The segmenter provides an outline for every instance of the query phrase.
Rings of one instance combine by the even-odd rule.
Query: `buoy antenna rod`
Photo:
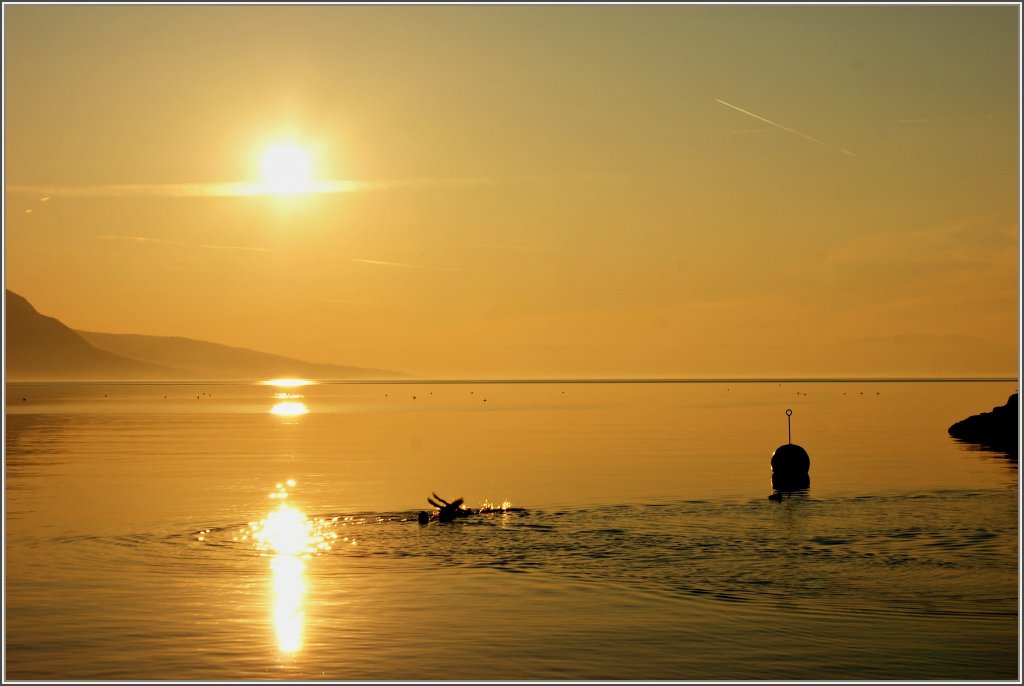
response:
[[[787,421],[788,443],[792,444],[791,435],[791,423],[792,409],[786,409]]]

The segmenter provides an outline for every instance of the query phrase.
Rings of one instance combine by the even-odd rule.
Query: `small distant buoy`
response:
[[[772,475],[772,486],[778,490],[785,491],[805,489],[809,487],[809,473],[810,462],[808,454],[804,448],[791,442],[791,422],[792,410],[787,408],[786,413],[787,417],[788,443],[780,446],[776,449],[771,459]]]

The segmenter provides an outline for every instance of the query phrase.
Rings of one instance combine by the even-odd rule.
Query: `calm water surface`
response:
[[[1016,460],[958,444],[945,433],[951,422],[1004,403],[1017,384],[1012,383],[861,383],[546,384],[320,384],[292,387],[257,384],[9,384],[6,388],[6,679],[391,680],[586,679],[1018,679],[1018,472]],[[812,459],[810,490],[770,502],[770,455],[787,438],[785,409],[793,408],[793,441],[806,448]],[[521,510],[420,527],[414,517],[432,491],[476,505],[507,501]]]

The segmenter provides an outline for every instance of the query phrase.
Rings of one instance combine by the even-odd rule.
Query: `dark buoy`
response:
[[[791,491],[807,489],[810,485],[809,473],[810,461],[807,452],[801,446],[791,443],[791,423],[792,409],[786,409],[789,442],[778,447],[771,458],[772,476],[772,487],[778,491]]]

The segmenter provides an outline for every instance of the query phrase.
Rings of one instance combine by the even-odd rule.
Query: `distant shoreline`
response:
[[[359,380],[321,381],[317,383],[362,384],[541,384],[668,384],[713,383],[836,383],[863,382],[896,383],[941,382],[1015,382],[1019,379],[1015,377],[852,377],[733,378],[593,378],[527,379],[434,379],[412,380]]]
[[[484,384],[497,385],[522,384],[704,384],[825,383],[998,383],[1019,382],[1018,377],[796,377],[774,378],[724,378],[588,378],[456,379],[308,379],[311,385],[470,385]],[[5,384],[40,385],[66,384],[83,385],[165,385],[178,386],[201,385],[235,385],[266,384],[266,379],[252,379],[136,380],[73,380],[45,379],[5,380]]]

